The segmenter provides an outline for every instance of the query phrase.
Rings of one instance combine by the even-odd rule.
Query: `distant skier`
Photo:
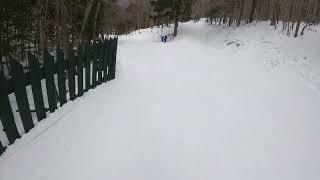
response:
[[[161,42],[167,42],[167,35],[163,36],[161,36]]]
[[[164,42],[167,42],[167,35],[165,35],[164,38]]]

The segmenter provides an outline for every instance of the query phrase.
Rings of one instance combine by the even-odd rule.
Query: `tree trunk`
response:
[[[179,23],[179,18],[181,9],[181,5],[182,1],[181,0],[177,0],[175,6],[176,11],[175,16],[175,21],[174,32],[173,37],[176,37],[177,36],[177,32]]]
[[[256,0],[253,0],[251,10],[249,19],[249,23],[252,23],[253,21],[254,14],[255,12],[256,4]]]
[[[245,0],[241,0],[240,5],[240,13],[238,17],[237,27],[238,26],[239,27],[241,23],[242,18],[244,13],[245,4]]]
[[[271,25],[276,27],[275,28],[276,30],[277,26],[277,0],[275,0],[272,2],[273,6],[272,4],[273,9],[272,7],[272,12]]]
[[[309,24],[305,24],[305,25],[302,30],[301,33],[302,36],[304,33],[305,28],[306,29],[308,25],[311,25]]]
[[[178,17],[175,17],[175,21],[174,32],[173,37],[176,37],[177,35],[177,31],[178,27],[179,19]]]
[[[56,34],[56,47],[59,47],[60,45],[60,11],[61,10],[60,6],[61,8],[60,4],[60,0],[56,0],[55,18]]]
[[[297,37],[299,32],[301,22],[302,18],[301,16],[302,14],[302,9],[305,7],[304,4],[300,4],[299,2],[295,2],[297,3],[296,7],[296,11],[298,11],[296,16],[297,21],[296,28],[295,32],[294,37]]]
[[[98,2],[96,10],[94,19],[93,32],[93,39],[95,39],[97,34],[96,29],[96,27],[97,19],[100,7],[100,2]]]
[[[43,12],[42,9],[43,8],[42,5],[42,0],[38,0],[39,16],[39,49],[40,59],[42,59],[44,52],[44,51],[47,47],[46,48],[46,43],[45,24],[46,12]]]
[[[233,18],[231,17],[229,17],[229,23],[228,21],[229,27],[231,26],[233,22]]]
[[[299,32],[301,22],[300,19],[297,23],[294,37],[297,37]]]
[[[93,5],[95,1],[96,0],[89,0],[86,8],[85,15],[83,21],[81,30],[80,35],[80,40],[81,42],[85,40],[88,40],[87,37],[88,39],[87,32],[88,34],[87,30],[89,22],[89,18],[92,10]]]
[[[61,0],[60,4],[61,10],[61,16],[60,14],[61,21],[60,19],[61,27],[61,33],[60,37],[61,41],[61,46],[60,48],[65,50],[65,52],[67,52],[69,42],[68,29],[68,25],[67,27],[68,21],[68,17],[67,10],[65,4],[64,2],[63,4],[63,0]],[[65,56],[68,60],[67,53],[64,53]]]

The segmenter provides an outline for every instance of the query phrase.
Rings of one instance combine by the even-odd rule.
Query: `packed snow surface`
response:
[[[0,158],[0,180],[7,180],[178,180],[320,180],[320,47],[320,27],[314,27],[307,30],[304,36],[296,38],[288,37],[280,30],[275,30],[266,22],[236,27],[220,27],[200,21],[196,23],[191,22],[180,24],[178,38],[161,44],[159,36],[165,34],[167,30],[160,32],[158,28],[144,30],[120,37],[117,70],[117,78],[92,90],[73,102],[70,102],[42,122],[38,123],[34,129],[10,146]]]

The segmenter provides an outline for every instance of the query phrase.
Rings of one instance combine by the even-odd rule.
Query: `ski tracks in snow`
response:
[[[269,41],[261,40],[263,41],[255,41],[254,46],[261,48],[261,56],[263,56],[265,60],[264,64],[266,64],[269,71],[276,71],[280,68],[287,68],[291,69],[291,72],[297,76],[303,81],[311,88],[315,90],[320,94],[320,72],[316,70],[313,66],[314,66],[308,57],[304,56],[298,57],[294,55],[291,55],[291,52],[288,52],[283,49],[283,43],[281,46],[281,42]]]

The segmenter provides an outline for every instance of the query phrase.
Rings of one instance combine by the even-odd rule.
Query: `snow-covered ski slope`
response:
[[[69,103],[38,125],[31,132],[25,135],[7,150],[0,158],[0,180],[142,180],[320,180],[320,46],[320,26],[307,30],[305,35],[297,38],[288,37],[279,30],[275,30],[266,22],[249,25],[244,25],[239,28],[210,26],[202,21],[197,23],[190,22],[180,25],[178,37],[167,43],[159,43],[159,29],[149,29],[120,37],[116,80],[100,86],[73,102]]]

